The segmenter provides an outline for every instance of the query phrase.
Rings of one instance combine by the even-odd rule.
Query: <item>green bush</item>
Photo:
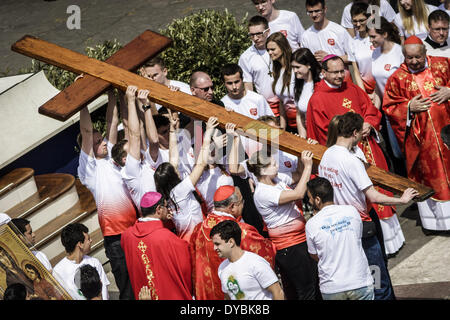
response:
[[[221,68],[228,63],[237,63],[240,55],[252,44],[248,37],[247,22],[247,14],[239,23],[234,16],[225,9],[223,13],[212,10],[202,10],[182,18],[176,19],[165,28],[159,32],[173,40],[173,46],[162,52],[161,56],[164,60],[169,71],[169,78],[181,81],[188,83],[191,75],[193,71],[200,69],[208,73],[211,77],[215,87],[215,94],[216,98],[220,98],[226,94],[221,74]]]

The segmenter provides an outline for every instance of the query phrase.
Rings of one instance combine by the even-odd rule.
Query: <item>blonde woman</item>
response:
[[[424,0],[398,0],[398,6],[399,12],[396,16],[394,20],[395,24],[398,26],[402,40],[402,42],[411,35],[415,35],[423,40],[426,38],[429,30],[428,23],[428,15],[433,11],[439,9],[433,5],[425,4]]]

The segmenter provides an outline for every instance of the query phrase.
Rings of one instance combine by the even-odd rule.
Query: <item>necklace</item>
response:
[[[260,54],[259,50],[255,47],[256,50],[258,54],[263,61],[266,66],[267,66],[268,70],[268,75],[271,77],[273,77],[273,72],[272,72],[270,67],[272,62],[269,57],[269,63],[267,63],[263,56],[263,54]]]

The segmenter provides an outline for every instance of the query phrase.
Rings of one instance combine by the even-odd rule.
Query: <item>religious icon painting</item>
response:
[[[33,254],[27,246],[15,233],[8,224],[0,226],[0,297],[2,300],[5,291],[8,286],[15,283],[20,283],[24,284],[31,299],[44,300],[71,300],[70,296],[65,290],[54,278],[51,274]]]

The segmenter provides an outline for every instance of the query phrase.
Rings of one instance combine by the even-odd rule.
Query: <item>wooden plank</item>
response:
[[[44,104],[38,109],[39,113],[61,121],[65,121],[78,111],[85,105],[91,102],[110,87],[110,83],[99,79],[89,75],[87,75],[71,85]],[[114,65],[127,70],[135,70],[146,61],[157,55],[166,48],[172,44],[172,40],[164,36],[149,30],[147,30],[133,40],[106,60],[107,63]]]
[[[191,117],[205,121],[211,116],[217,117],[222,129],[227,122],[233,122],[250,137],[271,144],[276,144],[279,149],[298,156],[305,149],[311,150],[314,154],[314,160],[316,164],[320,162],[326,147],[321,145],[308,145],[306,140],[284,131],[272,128],[264,123],[233,112],[228,112],[222,107],[190,95],[177,91],[172,91],[165,86],[153,81],[144,78],[115,66],[90,58],[70,50],[31,36],[26,36],[12,45],[12,50],[77,73],[83,73],[92,75],[110,83],[121,90],[125,91],[128,85],[135,85],[139,88],[149,90],[149,98],[155,102],[186,114]],[[434,190],[430,188],[373,166],[370,166],[367,170],[369,176],[376,185],[396,193],[402,193],[406,188],[412,187],[419,191],[420,195],[418,200],[423,201],[434,194]]]

